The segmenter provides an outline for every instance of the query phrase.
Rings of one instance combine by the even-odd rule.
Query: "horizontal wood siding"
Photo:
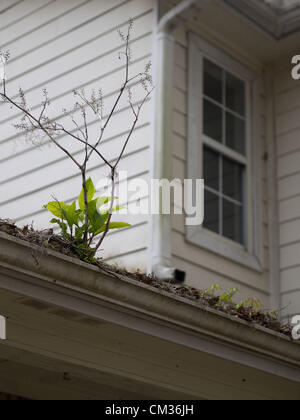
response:
[[[104,113],[107,114],[124,79],[124,62],[118,58],[122,47],[118,29],[125,30],[130,18],[134,18],[134,30],[132,40],[132,73],[141,72],[152,57],[154,6],[153,0],[2,0],[0,6],[0,49],[10,49],[11,59],[9,64],[7,90],[15,99],[20,85],[24,90],[33,112],[38,112],[42,96],[41,90],[46,87],[52,100],[48,115],[62,123],[70,124],[62,114],[62,108],[71,108],[73,104],[73,90],[84,87],[88,90],[102,88],[104,96]],[[0,217],[14,219],[21,225],[33,222],[36,228],[48,227],[49,216],[42,206],[49,201],[52,195],[70,202],[80,193],[81,180],[73,163],[57,148],[45,141],[42,146],[26,141],[23,135],[16,132],[13,125],[20,121],[21,114],[5,105],[0,105]],[[129,264],[130,268],[146,269],[148,238],[146,217],[117,216],[122,220],[128,220],[132,225],[128,232],[115,232],[109,236],[102,256],[113,262],[126,263],[125,255],[130,255]],[[147,179],[149,173],[151,130],[151,104],[147,102],[131,142],[120,165],[120,170],[128,170],[129,178],[142,177]],[[132,114],[126,97],[120,105],[103,141],[102,152],[112,162],[116,160],[129,130]],[[95,155],[88,174],[96,182],[110,173]],[[62,143],[80,160],[83,155],[82,146],[67,138],[61,138]],[[97,136],[99,126],[91,116],[88,121],[90,129],[90,136]],[[144,93],[138,88],[134,93],[134,101],[138,102]]]
[[[284,309],[284,316],[290,316],[300,313],[300,82],[292,80],[289,56],[276,64],[275,69],[275,89],[276,123],[277,167],[278,198],[279,200],[279,227],[280,257],[282,306]]]

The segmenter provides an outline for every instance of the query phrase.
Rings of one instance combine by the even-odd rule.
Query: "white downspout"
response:
[[[205,7],[210,0],[183,0],[177,6],[172,9],[162,17],[157,26],[156,34],[155,59],[155,97],[154,124],[152,146],[153,151],[152,156],[152,164],[151,179],[166,179],[170,180],[173,178],[172,169],[172,149],[173,99],[174,83],[173,85],[175,39],[173,35],[174,28],[181,20],[186,18],[197,9],[201,9]],[[182,281],[183,272],[178,272],[175,267],[171,267],[172,257],[172,234],[171,215],[160,215],[151,215],[150,232],[151,240],[148,271],[154,274],[159,278],[163,280],[176,280],[177,274]]]

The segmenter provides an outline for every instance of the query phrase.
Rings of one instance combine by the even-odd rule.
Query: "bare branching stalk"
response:
[[[74,90],[74,96],[76,103],[71,111],[63,110],[63,116],[70,118],[73,128],[69,129],[62,124],[46,116],[50,103],[47,91],[43,89],[43,98],[39,113],[35,116],[27,104],[24,90],[19,91],[20,102],[15,101],[7,94],[6,79],[6,65],[9,58],[9,52],[0,53],[0,64],[3,68],[3,90],[0,95],[3,101],[22,113],[22,120],[15,127],[32,140],[35,134],[42,134],[65,154],[76,166],[80,172],[82,180],[82,186],[84,194],[85,218],[84,244],[89,247],[95,236],[89,237],[88,195],[87,186],[87,177],[88,165],[94,152],[99,158],[110,170],[111,192],[110,208],[105,230],[97,244],[95,250],[100,248],[108,232],[113,213],[118,166],[124,154],[138,122],[141,110],[148,99],[153,89],[150,72],[151,64],[147,65],[144,71],[133,76],[130,75],[131,53],[130,45],[133,21],[130,21],[127,33],[118,32],[124,44],[124,51],[120,53],[120,59],[125,58],[125,78],[118,94],[106,118],[103,114],[103,95],[101,89],[97,93],[93,91],[91,95],[87,95],[83,89],[80,91]],[[119,105],[126,92],[128,92],[128,102],[134,118],[129,129],[129,133],[124,142],[114,165],[99,150],[107,128],[112,121]],[[73,155],[62,143],[60,137],[64,136],[68,137],[82,145],[84,150],[84,157],[81,163]],[[139,82],[145,91],[145,95],[138,106],[134,105],[132,98],[131,86]],[[89,132],[88,113],[99,121],[99,133],[93,141]],[[78,113],[82,116],[80,122],[75,118]]]

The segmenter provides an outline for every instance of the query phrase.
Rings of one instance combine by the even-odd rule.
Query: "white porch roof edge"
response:
[[[296,33],[300,31],[300,2],[294,2],[292,7],[284,7],[282,2],[273,3],[259,0],[219,0],[219,2],[233,9],[249,22],[256,25],[261,30],[273,38],[273,39],[280,40]]]
[[[43,249],[0,232],[0,289],[32,298],[45,303],[55,305],[67,310],[74,311],[96,319],[109,322],[193,349],[233,362],[300,383],[300,345],[283,335],[254,324],[249,323],[174,295],[153,288],[125,277],[109,275],[92,266],[75,259],[69,258],[47,249]]]

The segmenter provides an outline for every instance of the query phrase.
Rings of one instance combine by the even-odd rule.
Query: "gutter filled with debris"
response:
[[[283,325],[269,312],[257,311],[253,308],[244,306],[238,307],[232,304],[221,304],[220,297],[214,296],[206,291],[194,288],[187,285],[181,286],[159,280],[153,276],[140,273],[131,273],[114,266],[110,266],[104,263],[100,258],[94,263],[88,263],[97,267],[102,271],[114,277],[119,278],[119,276],[126,277],[154,288],[180,297],[192,301],[197,302],[203,307],[211,308],[223,313],[248,322],[252,324],[256,324],[266,328],[285,335],[291,337],[292,327],[289,325]],[[80,259],[72,243],[61,236],[54,233],[52,229],[37,231],[31,226],[26,226],[22,228],[17,227],[13,221],[0,219],[0,231],[6,234],[35,245],[37,245],[43,249],[48,249],[73,258]]]

